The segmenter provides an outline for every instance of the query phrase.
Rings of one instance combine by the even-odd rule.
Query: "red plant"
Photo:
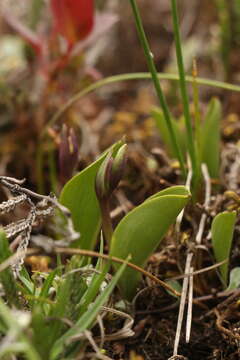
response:
[[[9,12],[1,12],[7,23],[20,34],[25,41],[34,49],[36,56],[37,70],[47,78],[50,79],[60,70],[67,66],[73,56],[79,54],[88,46],[94,42],[116,22],[117,17],[111,14],[95,14],[94,0],[49,0],[52,17],[52,27],[51,36],[47,36],[42,33],[36,33],[28,28]],[[58,44],[57,39],[59,33],[65,40],[68,46],[64,47],[55,47],[55,44]],[[56,49],[58,49],[59,52],[56,58]]]
[[[82,40],[89,35],[93,27],[94,21],[94,4],[93,0],[51,0],[51,7],[53,15],[55,29],[54,30],[62,35],[67,41],[70,48],[79,41]]]

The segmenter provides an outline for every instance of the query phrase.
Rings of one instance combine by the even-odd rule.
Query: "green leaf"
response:
[[[50,287],[51,287],[55,277],[58,271],[58,268],[57,268],[49,274],[46,280],[45,280],[39,296],[41,298],[47,298],[48,296]]]
[[[227,287],[226,291],[234,290],[238,288],[239,288],[240,284],[240,267],[236,267],[232,269],[230,273],[230,279],[228,289]]]
[[[236,212],[234,211],[232,212],[223,212],[217,215],[213,220],[211,228],[212,240],[213,249],[215,258],[218,263],[226,259],[229,259],[232,242],[233,236],[234,226],[236,219]],[[228,274],[228,263],[226,263],[222,265],[221,264],[220,269],[222,279],[225,285],[227,284]]]
[[[49,317],[52,321],[46,321],[46,317],[44,317],[44,313],[42,309],[42,306],[38,305],[34,308],[32,324],[33,328],[33,341],[40,354],[43,356],[43,354],[49,359],[49,354],[52,348],[52,344],[60,337],[66,327],[64,323],[61,319],[65,317],[68,318],[69,312],[72,282],[67,279],[61,279],[58,287],[56,292],[56,296],[55,303],[51,307],[49,311]]]
[[[95,302],[92,306],[89,306],[88,310],[81,316],[74,326],[69,330],[58,340],[57,340],[52,349],[50,357],[50,360],[54,360],[59,358],[59,356],[63,350],[64,346],[68,339],[75,335],[80,333],[90,328],[94,322],[101,308],[106,302],[123,273],[124,269],[125,271],[126,264],[122,264],[117,272],[109,284],[103,292],[97,298]]]
[[[109,270],[110,264],[109,262],[105,263],[99,256],[97,263],[95,267],[96,272],[93,276],[91,281],[88,286],[88,287],[85,293],[83,294],[78,306],[79,308],[79,314],[80,316],[86,311],[88,306],[93,302],[97,295],[103,282],[104,281]],[[98,253],[103,254],[104,242],[102,237],[100,243],[100,249]]]
[[[29,281],[26,277],[21,274],[19,276],[19,280],[21,281],[24,286],[24,292],[25,294],[34,295],[36,289],[34,284],[31,280]]]
[[[57,290],[56,295],[55,304],[51,307],[50,316],[57,319],[61,318],[68,315],[68,305],[70,301],[71,293],[71,288],[72,284],[70,280],[68,279],[60,279],[60,284]],[[52,341],[49,343],[52,344],[58,337],[64,324],[60,321],[56,319],[55,323],[52,321],[50,334],[51,332]]]
[[[202,142],[201,140],[202,146],[202,162],[207,164],[208,169],[209,173],[212,178],[219,178],[220,154],[220,122],[222,115],[222,110],[220,101],[216,98],[213,98],[210,103],[208,107],[202,131]]]
[[[189,191],[188,190],[185,186],[181,185],[177,185],[175,186],[169,187],[149,197],[146,201],[148,201],[155,198],[158,198],[159,196],[172,195],[186,196],[189,197],[190,195]]]
[[[86,291],[81,300],[79,305],[80,309],[80,315],[81,315],[86,312],[87,309],[89,305],[93,302],[97,295],[101,286],[101,285],[105,279],[106,275],[109,270],[109,263],[107,263],[101,273],[97,274],[99,273],[94,274],[94,275]]]
[[[16,312],[13,308],[12,312],[9,308],[0,297],[0,319],[5,323],[6,327],[6,336],[14,339],[11,341],[7,341],[5,346],[1,346],[0,353],[1,360],[5,354],[12,354],[21,353],[21,355],[25,355],[23,359],[30,360],[41,360],[40,356],[32,345],[28,338],[25,334],[25,329],[29,328],[30,318],[30,312],[19,311],[16,317]],[[14,340],[19,342],[14,342]]]
[[[168,129],[166,123],[163,113],[161,109],[157,107],[154,107],[151,112],[151,114],[154,119],[156,123],[157,128],[159,131],[160,136],[166,147],[170,156],[177,158],[177,155],[172,143]],[[186,147],[184,129],[182,129],[181,123],[176,120],[176,119],[172,118],[172,124],[176,137],[178,143],[184,155],[186,151]]]
[[[101,223],[101,216],[98,201],[95,192],[95,178],[98,170],[102,162],[103,162],[109,151],[111,151],[114,157],[119,148],[124,144],[120,141],[115,144],[97,160],[70,180],[64,187],[60,196],[60,202],[70,210],[72,215],[74,226],[76,231],[80,232],[80,239],[74,243],[74,247],[80,247],[83,249],[91,249],[93,248],[99,232]]]
[[[7,268],[1,272],[0,273],[0,281],[4,289],[6,297],[9,303],[19,307],[19,304],[17,290],[16,282],[13,276],[12,272],[10,268]],[[3,230],[1,228],[0,231],[0,263],[4,262],[7,259],[11,256],[11,252],[9,248],[9,244],[5,234]]]
[[[0,261],[1,263],[9,257],[11,256],[11,252],[9,248],[9,244],[4,231],[3,229],[0,229]]]
[[[182,292],[182,287],[180,283],[178,282],[180,281],[174,280],[170,280],[165,282],[169,285],[175,290],[180,293]],[[177,298],[179,301],[179,297],[178,297],[168,290],[167,289],[168,294],[172,296]]]
[[[55,323],[52,324],[52,320],[48,322],[45,314],[40,304],[36,304],[38,305],[35,305],[32,312],[32,316],[31,327],[32,331],[31,340],[34,347],[38,352],[42,359],[44,356],[47,358],[50,350],[51,344],[49,344],[49,334],[52,328],[54,329],[54,327]]]
[[[111,249],[111,255],[125,259],[129,254],[131,257],[131,262],[139,266],[143,267],[149,257],[157,247],[170,226],[187,203],[191,195],[184,186],[170,188],[162,191],[147,199],[144,203],[137,207],[125,216],[118,225],[115,230],[112,238]],[[127,299],[131,299],[135,293],[140,277],[139,273],[127,267],[122,277],[119,284],[123,294]],[[114,264],[116,270],[120,265]]]

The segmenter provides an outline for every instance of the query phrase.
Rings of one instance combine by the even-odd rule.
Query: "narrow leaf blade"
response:
[[[58,271],[58,269],[56,269],[52,271],[48,276],[44,282],[44,283],[39,296],[41,298],[47,298],[48,296],[50,287],[51,287],[55,277]]]
[[[14,305],[18,307],[19,305],[16,282],[13,276],[11,269],[8,268],[0,272],[0,281],[4,289],[6,297],[7,297],[9,303]],[[4,262],[7,258],[11,256],[11,254],[8,241],[4,232],[1,228],[0,231],[0,263]]]
[[[217,262],[220,262],[226,259],[229,259],[232,242],[233,236],[234,226],[236,219],[236,211],[230,212],[223,212],[217,215],[213,220],[211,228],[212,238],[212,242],[214,254]],[[222,265],[221,264],[220,269],[221,275],[225,285],[227,284],[228,272],[228,263],[226,263]]]
[[[203,127],[202,136],[202,162],[207,164],[210,176],[213,178],[218,178],[219,174],[220,158],[220,122],[222,114],[221,103],[217,98],[213,98],[209,104]]]
[[[174,147],[173,147],[169,132],[166,123],[162,110],[159,108],[155,107],[151,112],[156,124],[156,126],[159,131],[160,136],[166,147],[170,156],[177,158],[177,155]],[[176,135],[177,141],[183,153],[184,155],[186,151],[185,135],[179,124],[176,119],[172,118],[172,124],[174,131]]]
[[[69,330],[58,340],[57,340],[52,349],[50,360],[54,360],[58,358],[64,347],[64,345],[69,338],[86,330],[90,328],[92,324],[95,320],[101,308],[107,300],[111,294],[113,290],[123,273],[126,267],[126,264],[122,264],[117,272],[114,276],[109,284],[103,292],[98,297],[93,305],[89,307],[87,311],[83,314],[73,327]]]

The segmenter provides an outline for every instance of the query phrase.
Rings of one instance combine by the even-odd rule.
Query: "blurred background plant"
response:
[[[1,105],[0,109],[1,143],[2,171],[21,177],[25,176],[32,185],[42,190],[46,189],[59,190],[58,174],[62,172],[58,154],[61,141],[62,124],[65,123],[78,142],[78,159],[72,167],[80,169],[114,141],[118,140],[126,132],[130,141],[140,140],[140,144],[157,144],[159,140],[155,132],[155,126],[151,114],[152,107],[156,102],[152,89],[143,81],[119,83],[83,98],[72,107],[54,127],[46,127],[53,114],[75,93],[104,76],[132,71],[144,71],[146,67],[141,48],[138,42],[133,19],[129,6],[119,2],[101,1],[89,2],[83,19],[80,5],[71,5],[68,15],[74,21],[70,28],[59,2],[38,0],[26,1],[21,6],[8,0],[4,0],[1,4],[0,77]],[[184,61],[186,73],[191,73],[193,56],[196,60],[199,76],[221,80],[226,79],[235,81],[239,78],[238,53],[239,36],[238,25],[239,10],[238,1],[227,3],[223,0],[210,3],[206,1],[201,2],[201,13],[198,0],[190,3],[183,1],[179,7]],[[147,34],[152,33],[149,39],[158,71],[176,72],[176,63],[173,49],[173,32],[171,22],[171,10],[168,0],[158,4],[152,1],[146,6],[145,2],[140,0],[139,5],[144,14],[144,26]],[[223,109],[238,113],[237,96],[233,93],[226,94],[220,89],[199,87],[199,106],[203,112],[211,95],[221,95]],[[176,87],[173,82],[163,81],[162,85],[174,114],[178,117],[182,112]],[[44,126],[46,131],[44,139],[42,137]],[[85,25],[82,29],[79,25],[79,21]],[[17,158],[22,161],[13,162]],[[227,60],[231,66],[226,65]]]
[[[156,285],[148,276],[140,281],[133,269],[124,269],[114,264],[115,274],[106,293],[100,288],[108,277],[106,268],[76,256],[69,261],[67,256],[80,249],[62,249],[62,259],[51,252],[58,243],[68,246],[70,238],[74,241],[70,246],[89,250],[98,249],[107,251],[124,259],[130,251],[136,265],[145,266],[160,278],[183,278],[186,255],[193,259],[194,270],[201,272],[207,266],[214,267],[204,274],[198,274],[193,289],[204,314],[239,286],[239,221],[235,211],[239,210],[240,162],[239,137],[240,133],[239,120],[240,112],[239,93],[240,68],[239,1],[214,0],[178,1],[180,29],[172,18],[174,0],[137,0],[144,26],[157,69],[163,93],[171,111],[171,118],[184,159],[184,166],[188,166],[189,141],[183,124],[186,116],[195,133],[194,144],[198,151],[197,162],[206,164],[201,169],[203,175],[196,206],[190,202],[191,166],[187,178],[181,177],[180,166],[175,150],[170,142],[162,112],[158,105],[136,30],[129,1],[31,0],[21,2],[2,0],[0,6],[0,138],[0,174],[27,179],[26,187],[45,193],[53,191],[59,196],[60,202],[71,210],[75,230],[80,233],[72,239],[61,216],[57,215],[45,225],[36,222],[33,227],[32,244],[43,249],[45,256],[26,258],[27,271],[23,270],[19,280],[14,280],[10,270],[0,271],[2,298],[15,308],[22,307],[16,322],[16,312],[0,302],[0,328],[3,339],[0,349],[2,355],[8,351],[24,353],[31,360],[47,354],[53,359],[63,356],[67,359],[79,352],[84,359],[85,341],[78,337],[80,331],[95,348],[94,357],[105,359],[105,355],[93,344],[88,332],[102,313],[101,307],[124,271],[120,286],[124,298],[132,299],[138,286],[140,290],[131,304],[134,316],[136,337],[122,349],[111,347],[112,356],[119,358],[128,353],[128,346],[158,356],[163,350],[165,359],[172,351],[172,341],[178,301]],[[214,339],[214,344],[207,342],[205,357],[216,359],[214,352],[218,336],[221,355],[228,359],[229,352],[234,353],[236,345],[231,344],[217,332],[215,326],[206,327],[201,319],[201,326],[194,324],[192,348],[190,344],[183,347],[188,357],[196,353],[200,341],[200,353],[205,339]],[[124,134],[128,144],[128,162],[124,164],[125,176],[121,179],[117,191],[112,192],[111,176],[118,161],[125,152]],[[23,204],[12,213],[3,214],[2,224],[11,229],[28,215],[29,207]],[[229,313],[223,311],[217,325],[221,319],[235,329],[237,325],[234,316],[237,306],[233,300]],[[1,262],[7,260],[11,253],[5,238],[1,232]],[[92,276],[87,279],[81,272],[86,263]],[[180,84],[184,91],[180,95],[178,73],[179,68],[182,76]],[[1,198],[11,197],[6,189],[1,191]],[[100,190],[95,194],[95,177],[100,184]],[[15,249],[19,240],[15,238],[10,248]],[[179,44],[176,57],[174,35]],[[182,283],[175,282],[178,291],[182,291]],[[178,66],[182,56],[184,71]],[[119,307],[126,310],[126,304],[121,301]],[[176,217],[188,202],[187,209]],[[163,310],[164,316],[154,316]],[[231,81],[234,85],[217,81]],[[43,336],[38,338],[40,326]],[[214,268],[219,261],[219,272]],[[70,307],[65,320],[65,309]],[[215,325],[215,318],[211,318],[211,324]],[[180,30],[181,42],[176,33]],[[186,187],[176,185],[186,182]],[[177,226],[170,226],[176,220]],[[103,327],[100,320],[100,334]],[[105,236],[106,244],[101,241]]]
[[[57,165],[56,153],[59,145],[64,143],[60,140],[61,124],[55,129],[50,130],[44,140],[41,135],[44,126],[51,115],[67,98],[71,94],[102,76],[86,57],[89,50],[117,20],[116,16],[107,12],[96,13],[94,1],[59,1],[45,2],[41,0],[36,0],[21,7],[15,6],[10,3],[6,2],[1,5],[1,18],[3,29],[1,52],[2,58],[0,76],[1,80],[2,104],[2,114],[1,125],[6,135],[2,142],[2,153],[14,158],[17,154],[24,160],[24,152],[28,151],[28,158],[36,176],[27,177],[33,182],[43,189],[44,182],[57,191],[55,173]],[[75,136],[75,143],[80,143],[81,132],[77,115],[74,111],[65,122],[68,129],[62,130],[72,133],[68,140]],[[28,167],[27,161],[23,161],[23,167],[19,171],[19,176],[23,176]],[[51,180],[43,179],[43,173],[48,167]],[[63,157],[63,151],[61,148],[60,152],[61,164]],[[65,141],[65,158],[68,152]],[[17,107],[18,109],[17,115],[12,116]],[[32,164],[32,160],[37,158],[36,162]],[[71,176],[70,168],[67,176]],[[64,175],[59,174],[62,180]],[[40,140],[40,146],[36,146]],[[60,165],[60,173],[63,165]]]

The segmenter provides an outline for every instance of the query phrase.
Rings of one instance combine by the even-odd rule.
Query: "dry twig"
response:
[[[191,330],[192,320],[192,315],[193,297],[193,275],[189,277],[189,283],[188,300],[188,308],[187,313],[186,330],[186,343],[189,343],[190,339]],[[190,270],[190,272],[193,272],[193,267],[191,267]]]
[[[189,277],[185,277],[183,281],[183,285],[182,290],[180,303],[179,310],[178,321],[177,326],[175,339],[174,346],[173,356],[177,356],[182,326],[184,311],[187,294],[189,282]],[[185,273],[189,273],[191,268],[191,263],[193,255],[193,253],[189,253],[187,256],[185,268]]]
[[[210,178],[206,164],[202,164],[202,168],[201,166],[203,176],[205,183],[205,196],[204,207],[206,210],[207,211],[209,207],[210,202],[211,190],[211,182]],[[198,245],[201,244],[203,232],[204,230],[207,217],[207,213],[203,213],[201,217],[201,218],[197,235],[196,236],[196,242]]]
[[[79,234],[75,232],[69,210],[60,204],[58,202],[54,195],[46,196],[38,194],[22,186],[26,179],[20,180],[10,177],[0,176],[0,183],[11,192],[14,197],[0,204],[0,213],[7,213],[15,209],[16,206],[26,201],[30,206],[30,212],[26,218],[10,224],[3,228],[8,239],[20,234],[17,251],[18,256],[15,258],[15,263],[11,263],[13,272],[15,276],[18,276],[23,264],[27,249],[30,239],[32,228],[36,218],[44,218],[52,215],[54,208],[58,208],[67,218],[67,227],[70,237],[69,235],[70,240],[74,240],[79,237]],[[33,200],[37,200],[36,204]]]

